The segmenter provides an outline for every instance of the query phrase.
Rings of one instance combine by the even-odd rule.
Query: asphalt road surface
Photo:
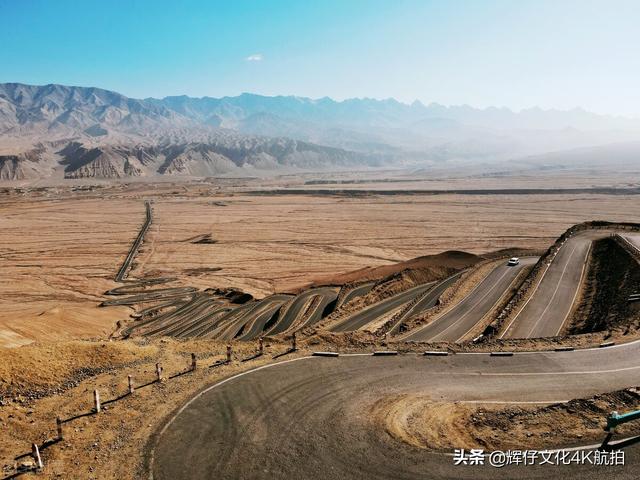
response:
[[[437,304],[438,300],[443,293],[448,288],[458,279],[462,272],[459,272],[447,278],[430,289],[424,292],[417,302],[405,311],[395,320],[394,324],[389,331],[391,334],[395,334],[403,322],[433,307]]]
[[[533,338],[557,336],[562,329],[571,311],[581,285],[581,280],[588,256],[592,241],[610,235],[610,231],[588,231],[568,238],[546,270],[541,280],[521,310],[514,317],[501,338]]]
[[[477,286],[473,291],[451,309],[424,327],[411,332],[401,339],[408,341],[460,341],[495,305],[510,287],[523,267],[534,264],[538,259],[534,257],[521,258],[520,264],[516,266],[507,266],[506,261],[488,274]]]
[[[245,324],[243,333],[239,336],[238,340],[249,340],[257,338],[263,334],[264,328],[268,321],[276,315],[278,311],[286,301],[290,300],[291,297],[286,295],[273,295],[260,302],[265,305],[260,309],[258,314],[256,316],[256,312],[252,311],[250,320]]]
[[[320,296],[324,298],[329,299],[328,302],[321,302],[325,304],[333,300],[337,295],[336,288],[322,287],[305,291],[296,296],[288,307],[281,315],[277,322],[267,333],[269,335],[274,335],[285,332],[294,325],[299,318],[301,314],[305,313],[304,310],[310,300],[314,297]]]
[[[640,252],[640,234],[623,234],[622,236],[634,247]]]
[[[332,331],[339,332],[357,330],[387,314],[400,306],[409,302],[418,297],[434,286],[434,282],[414,287],[396,295],[376,303],[358,312],[329,329]]]
[[[454,466],[452,456],[428,452],[394,439],[369,414],[376,401],[390,396],[409,394],[425,395],[435,400],[469,402],[556,402],[636,385],[640,383],[640,342],[613,347],[569,352],[540,352],[517,354],[511,357],[492,357],[487,354],[458,354],[445,357],[406,355],[392,357],[352,356],[329,358],[310,357],[260,368],[218,383],[190,401],[164,427],[152,449],[150,467],[155,480],[176,480],[202,478],[231,479],[421,479],[595,479],[636,479],[640,468],[638,444],[626,449],[626,466],[619,467],[563,465],[525,467],[517,465],[500,468],[488,466]]]
[[[260,336],[264,326],[276,313],[283,303],[290,299],[290,295],[275,294],[255,302],[246,314],[241,316],[235,321],[223,328],[217,338],[221,340],[232,340],[244,329],[244,333],[241,335],[244,340],[248,340]]]
[[[361,285],[355,287],[345,294],[341,301],[336,305],[336,309],[343,305],[358,297],[362,296],[366,294],[375,286],[375,282],[367,282]]]

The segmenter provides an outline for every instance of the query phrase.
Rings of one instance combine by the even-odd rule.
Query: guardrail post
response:
[[[95,413],[100,413],[101,409],[100,397],[99,392],[96,388],[94,391],[94,405]]]
[[[192,371],[196,370],[197,362],[196,355],[195,353],[191,353],[191,371]]]
[[[231,345],[227,345],[226,350],[226,361],[227,363],[231,363],[232,352],[232,348]]]
[[[296,332],[293,332],[292,337],[292,351],[296,351],[297,350],[296,339]]]
[[[56,417],[57,437],[59,440],[63,440],[64,439],[63,434],[62,421],[60,417],[58,417],[60,416]]]
[[[156,380],[157,382],[161,382],[162,380],[162,365],[161,367],[160,363],[156,363],[156,375],[157,379]]]
[[[264,350],[264,342],[263,337],[259,337],[259,341],[258,339],[259,344],[259,348],[258,350],[260,355],[262,355]]]
[[[43,468],[43,464],[39,450],[38,445],[34,443],[32,445],[32,455],[34,460],[36,464],[36,468],[38,469],[42,469]]]
[[[133,383],[133,379],[132,375],[128,375],[128,386],[129,394],[133,394],[135,390],[134,384]]]

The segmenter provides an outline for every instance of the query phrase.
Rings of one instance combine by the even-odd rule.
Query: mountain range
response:
[[[421,168],[449,162],[497,161],[567,149],[640,139],[640,121],[594,114],[580,109],[567,111],[532,109],[515,112],[505,108],[478,109],[467,106],[446,106],[416,102],[407,105],[396,100],[352,99],[343,101],[286,96],[272,97],[250,94],[222,98],[177,96],[173,97],[134,99],[104,89],[55,85],[34,86],[17,83],[0,83],[0,180],[20,180],[49,177],[69,178],[120,178],[165,175],[196,177],[277,173],[289,171],[390,166],[417,166]]]

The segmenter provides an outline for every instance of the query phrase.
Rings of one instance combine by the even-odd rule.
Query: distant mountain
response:
[[[640,120],[594,114],[579,108],[567,111],[534,108],[516,112],[503,108],[478,109],[468,106],[445,106],[435,103],[425,105],[418,101],[406,105],[395,100],[353,99],[338,101],[327,98],[315,99],[291,96],[278,96],[270,97],[246,93],[235,97],[213,98],[209,97],[197,98],[182,96],[144,100],[154,105],[167,108],[199,123],[232,129],[241,133],[272,136],[284,136],[335,147],[364,152],[393,153],[400,158],[439,161],[443,159],[502,159],[510,157],[637,139],[640,134]]]
[[[190,176],[237,175],[288,171],[398,165],[426,167],[441,163],[495,162],[564,150],[640,140],[640,121],[593,114],[580,109],[565,111],[533,109],[516,112],[503,108],[478,109],[466,106],[425,105],[417,101],[407,105],[396,100],[352,99],[342,101],[286,96],[271,97],[251,94],[219,98],[178,96],[159,99],[134,99],[103,89],[55,85],[35,86],[16,83],[0,84],[0,180],[16,180],[46,177],[73,178],[119,178],[170,175]]]
[[[640,120],[635,120],[591,113],[579,108],[566,111],[533,108],[515,112],[509,109],[492,107],[480,110],[466,105],[456,106],[445,106],[435,103],[425,105],[418,101],[406,105],[393,99],[379,100],[365,98],[336,101],[327,97],[319,99],[291,96],[267,96],[245,93],[235,97],[213,98],[209,97],[195,98],[184,96],[166,97],[162,99],[149,98],[144,101],[160,106],[164,106],[187,117],[203,122],[215,122],[233,128],[252,115],[265,113],[290,121],[300,120],[326,126],[389,128],[409,128],[426,120],[443,121],[484,128],[509,129],[537,129],[550,130],[572,128],[583,130],[592,130],[626,128],[640,128]]]
[[[19,180],[55,176],[62,178],[118,178],[160,175],[203,176],[278,171],[285,169],[319,169],[380,164],[388,159],[381,155],[346,150],[288,138],[248,135],[222,128],[213,118],[199,118],[193,111],[187,115],[157,102],[131,99],[117,93],[95,88],[69,87],[58,85],[34,86],[11,83],[0,85],[0,180]]]
[[[144,129],[163,127],[196,126],[195,122],[163,106],[128,98],[117,93],[97,88],[69,87],[58,85],[34,86],[14,83],[0,84],[0,132],[5,135],[40,133],[44,130],[50,135],[64,135],[87,129],[90,135],[104,135],[111,128],[121,131],[137,133]]]

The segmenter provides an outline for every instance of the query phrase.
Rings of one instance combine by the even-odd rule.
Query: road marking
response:
[[[620,368],[616,369],[601,370],[581,371],[551,372],[506,372],[502,373],[496,372],[492,373],[472,372],[430,372],[430,374],[435,375],[469,376],[550,376],[554,375],[558,376],[571,375],[588,375],[608,373],[613,373],[636,370],[640,370],[640,365],[637,366]]]
[[[587,263],[589,258],[589,254],[592,247],[592,243],[590,243],[586,253],[581,272],[580,279],[578,284],[573,298],[571,302],[571,306],[564,318],[557,332],[556,331],[556,336],[558,336],[562,330],[565,324],[575,305],[577,297],[581,287],[584,282],[584,276]]]
[[[367,322],[356,330],[336,330],[336,328],[340,328],[352,321],[356,317],[364,314],[375,308],[385,304],[386,303],[390,304],[398,300],[398,297],[405,296],[410,297],[410,294],[421,289],[425,290],[417,295],[421,295],[433,289],[436,283],[435,281],[419,285],[406,290],[395,295],[384,299],[356,312],[329,329],[329,331],[335,332],[352,331],[358,330],[378,319],[381,316],[376,316],[374,319]],[[402,301],[396,308],[400,308],[404,304],[410,303],[411,299],[407,299],[406,301]]]
[[[553,301],[555,298],[565,275],[568,267],[577,247],[575,244],[568,258],[564,267],[560,278],[557,283],[556,287],[552,296],[542,313],[529,332],[526,338],[530,338],[533,332],[551,306]]]
[[[571,400],[564,399],[562,400],[536,401],[509,401],[487,400],[471,400],[453,401],[454,403],[471,404],[502,404],[529,405],[545,405],[559,403],[566,403]]]
[[[400,336],[397,340],[404,341],[410,341],[411,337],[421,332],[442,318],[447,315],[457,307],[463,301],[470,296],[479,288],[481,283],[485,281],[493,271],[492,270],[473,288],[471,292],[464,297],[461,301],[450,306],[442,312],[433,320],[427,324],[419,328],[412,331],[407,332],[404,336]],[[432,290],[434,290],[446,282],[456,277],[460,276],[468,270],[466,269],[456,274],[451,276],[444,280],[433,288]]]
[[[545,270],[542,274],[540,279],[529,297],[522,307],[514,317],[504,331],[498,338],[501,339],[505,336],[516,320],[522,312],[526,308],[528,304],[534,297],[538,289],[550,267],[551,263],[555,260],[555,256],[552,260],[553,261],[546,266]]]
[[[472,313],[474,308],[479,304],[491,293],[499,286],[499,283],[509,272],[508,268],[496,281],[492,287],[476,302],[472,306],[465,314],[460,317],[444,330],[438,334],[432,337],[430,341],[438,341],[437,339],[446,333],[450,329],[456,325],[470,314]],[[456,305],[458,306],[462,305],[464,300]],[[445,317],[442,315],[439,320]],[[475,323],[471,328],[474,328],[476,324]],[[477,286],[479,287],[484,281]],[[488,276],[484,279],[487,280]],[[432,321],[431,325],[434,323]],[[462,336],[466,335],[466,333]]]
[[[307,359],[318,359],[322,357],[305,356],[269,364],[254,368],[217,382],[198,393],[183,405],[165,424],[156,437],[158,441],[168,428],[179,415],[196,400],[206,393],[227,383],[235,379],[258,371],[277,366],[302,360]],[[153,465],[156,444],[151,448],[149,456],[149,479],[153,480]]]

